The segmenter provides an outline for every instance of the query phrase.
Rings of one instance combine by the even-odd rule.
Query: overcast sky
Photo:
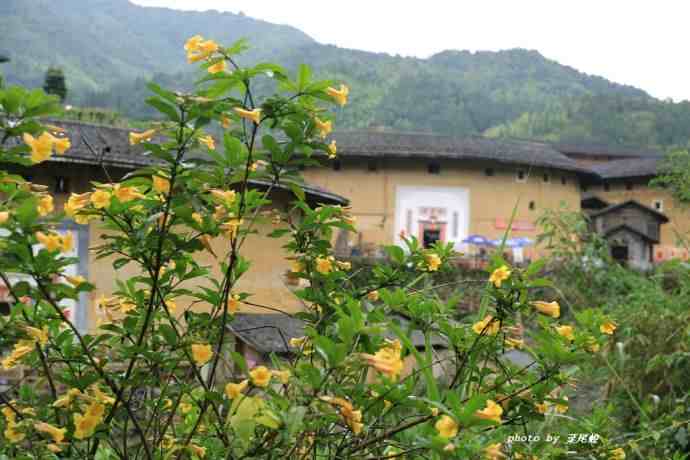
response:
[[[333,44],[343,47],[410,56],[427,57],[444,49],[477,50],[498,50],[518,47],[538,50],[545,56],[584,72],[599,75],[616,82],[633,85],[645,90],[655,97],[690,100],[690,72],[687,29],[690,16],[690,2],[671,0],[525,0],[428,0],[424,1],[386,0],[315,1],[310,0],[129,0],[144,6],[163,6],[178,9],[241,11],[252,17],[297,27],[321,43]]]

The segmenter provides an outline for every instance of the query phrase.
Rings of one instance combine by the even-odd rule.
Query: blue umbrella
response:
[[[517,238],[511,238],[506,240],[504,247],[509,248],[519,248],[527,246],[533,244],[533,241],[528,238],[521,237]],[[502,239],[492,240],[493,245],[498,247],[502,244]]]
[[[485,237],[480,235],[471,235],[461,241],[463,242],[462,243],[475,245],[478,246],[494,246],[493,242],[489,240]]]

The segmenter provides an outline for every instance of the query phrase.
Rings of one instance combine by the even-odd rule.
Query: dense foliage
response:
[[[158,163],[130,174],[119,183],[93,183],[93,191],[69,196],[63,212],[57,211],[46,188],[0,170],[0,225],[2,229],[0,275],[13,300],[10,316],[0,318],[0,345],[8,351],[0,363],[6,371],[24,365],[40,378],[23,381],[0,397],[0,459],[99,459],[299,458],[324,459],[381,458],[499,458],[544,455],[550,458],[596,455],[625,458],[622,448],[594,433],[582,434],[589,443],[509,443],[510,435],[550,423],[567,412],[573,379],[615,332],[616,324],[596,309],[575,324],[563,321],[551,282],[539,276],[543,262],[522,269],[509,267],[497,256],[488,268],[478,310],[469,320],[458,321],[453,306],[435,296],[433,278],[450,270],[453,248],[439,243],[426,250],[413,238],[404,247],[387,247],[390,263],[377,266],[366,280],[355,282],[349,263],[335,259],[331,242],[336,229],[354,230],[355,220],[340,206],[308,206],[297,172],[319,154],[335,157],[338,146],[323,141],[334,125],[325,108],[334,103],[345,107],[350,96],[348,86],[313,80],[309,68],[301,65],[295,77],[276,64],[238,67],[234,56],[244,48],[241,42],[227,48],[195,35],[185,43],[189,62],[198,62],[207,75],[192,94],[174,93],[151,83],[148,103],[166,118],[154,128],[130,134],[130,143],[143,146]],[[292,339],[290,357],[272,356],[272,367],[253,366],[228,346],[227,328],[241,305],[251,301],[252,292],[243,292],[237,282],[252,268],[243,243],[261,231],[261,237],[285,238],[285,253],[293,262],[291,276],[305,281],[296,293],[307,308],[298,315],[306,324],[304,337]],[[54,112],[57,99],[15,86],[0,91],[1,160],[31,166],[68,151],[71,142],[58,127],[40,125],[36,118]],[[65,217],[108,230],[93,251],[98,258],[109,257],[114,267],[137,266],[137,275],[117,283],[116,291],[97,300],[104,319],[96,331],[79,331],[65,313],[63,302],[95,289],[88,279],[64,274],[74,259],[63,256],[75,242],[55,228]],[[296,198],[288,212],[271,211],[274,228],[267,236],[259,225],[271,203],[271,189],[278,183],[289,185]],[[252,90],[254,81],[273,79],[278,91],[269,97],[257,97]],[[511,360],[508,351],[522,348],[528,363]],[[262,179],[272,185],[265,191],[251,187],[250,179]],[[206,130],[212,126],[222,129],[222,138],[213,138]],[[211,265],[202,265],[199,254],[214,254]],[[535,326],[526,332],[520,327],[522,318]]]
[[[0,6],[0,28],[3,32],[3,45],[13,58],[6,71],[10,82],[38,87],[48,65],[58,65],[65,69],[73,104],[113,109],[131,118],[149,118],[157,113],[145,105],[146,81],[151,79],[177,90],[191,90],[197,76],[182,65],[179,50],[173,45],[200,29],[227,42],[246,37],[256,46],[242,59],[247,66],[269,59],[295,72],[301,62],[309,63],[320,77],[347,80],[353,89],[351,109],[341,117],[339,127],[362,128],[377,124],[400,130],[419,130],[456,135],[482,134],[564,141],[582,141],[649,146],[687,145],[690,122],[690,104],[658,101],[640,90],[581,73],[543,57],[537,52],[518,49],[498,52],[442,52],[428,59],[405,58],[320,45],[296,29],[262,22],[239,15],[214,12],[198,13],[139,7],[122,0],[4,0]]]

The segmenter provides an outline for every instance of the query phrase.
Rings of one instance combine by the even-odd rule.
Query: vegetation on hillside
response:
[[[562,141],[581,141],[658,147],[686,146],[690,137],[690,103],[662,102],[633,87],[616,84],[599,77],[587,75],[541,56],[538,52],[518,49],[496,52],[445,51],[426,59],[406,58],[321,45],[294,28],[259,21],[241,15],[213,12],[186,12],[136,6],[125,0],[5,0],[0,6],[0,29],[4,31],[3,45],[8,50],[21,50],[5,68],[10,81],[36,87],[49,65],[64,67],[71,93],[71,104],[113,109],[130,118],[150,118],[156,114],[143,103],[147,81],[153,79],[177,90],[189,90],[198,76],[184,67],[179,49],[172,46],[201,29],[228,42],[245,36],[253,46],[241,63],[251,65],[270,59],[294,71],[301,62],[309,63],[319,77],[347,80],[353,88],[352,107],[342,115],[340,128],[366,128],[375,124],[399,130],[420,130],[460,136],[476,134]]]

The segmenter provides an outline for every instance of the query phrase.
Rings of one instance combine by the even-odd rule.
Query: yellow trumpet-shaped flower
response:
[[[227,70],[227,64],[225,60],[221,60],[216,63],[208,67],[208,72],[212,74],[223,72]]]
[[[510,276],[511,272],[507,266],[504,265],[494,270],[489,279],[490,282],[494,284],[495,287],[500,288],[503,281],[507,280]]]
[[[234,314],[239,310],[240,306],[240,299],[239,295],[235,294],[234,294],[229,297],[227,304],[228,310],[228,311],[233,314]]]
[[[454,419],[447,415],[444,415],[436,422],[435,427],[441,437],[448,439],[455,437],[458,433],[459,427],[457,423]]]
[[[501,448],[502,447],[501,443],[496,443],[490,445],[485,448],[484,453],[486,460],[499,460],[507,457],[502,453]]]
[[[270,381],[272,375],[268,368],[264,366],[258,366],[250,371],[249,373],[252,383],[258,387],[267,387]]]
[[[556,318],[560,317],[560,305],[555,301],[551,302],[539,301],[534,301],[529,303],[538,311],[543,314]]]
[[[231,239],[234,238],[237,232],[238,228],[242,225],[243,221],[242,219],[233,218],[220,225],[220,229],[224,232],[226,237]]]
[[[425,260],[427,267],[429,271],[438,271],[438,270],[442,263],[442,261],[439,255],[432,252],[433,253],[428,253],[424,255]]]
[[[193,344],[191,347],[193,360],[197,366],[202,366],[211,360],[213,356],[213,351],[211,345],[207,344]]]
[[[500,322],[494,319],[493,315],[487,315],[484,319],[473,324],[472,328],[475,333],[479,334],[483,333],[486,335],[495,335],[499,332],[500,328]]]
[[[360,434],[363,428],[362,418],[362,414],[361,410],[355,410],[353,405],[348,401],[339,397],[321,396],[319,399],[332,405],[338,408],[339,412],[354,434]]]
[[[106,208],[110,206],[111,199],[112,195],[109,191],[101,189],[94,191],[90,198],[91,202],[95,208],[100,209]]]
[[[47,132],[43,132],[38,138],[34,138],[31,134],[25,133],[23,135],[23,140],[31,149],[31,161],[35,164],[43,162],[49,159],[52,155],[55,138]]]
[[[611,321],[607,321],[600,325],[600,331],[605,334],[609,335],[613,335],[616,329],[617,329],[617,325]]]
[[[575,337],[574,336],[574,330],[572,326],[564,325],[560,326],[557,326],[556,329],[557,333],[565,338],[570,341],[574,341]]]
[[[229,117],[226,116],[222,116],[221,119],[221,124],[224,129],[228,129],[231,125],[232,121]]]
[[[232,205],[236,199],[236,192],[232,190],[227,190],[211,189],[210,192],[214,199],[224,205],[228,207]]]
[[[390,341],[373,355],[367,354],[361,354],[360,356],[366,361],[368,365],[392,379],[397,379],[401,373],[404,367],[401,355],[402,347],[399,340],[393,340],[395,341]]]
[[[152,182],[154,190],[158,193],[165,194],[169,193],[170,189],[170,181],[166,178],[159,176],[153,176]]]
[[[96,428],[101,422],[100,418],[86,416],[81,414],[76,413],[73,415],[74,427],[75,425],[74,437],[79,440],[86,439],[92,436]]]
[[[63,408],[67,407],[79,396],[83,394],[80,390],[76,388],[72,388],[64,395],[59,398],[53,403],[53,407],[59,408]]]
[[[64,154],[71,147],[71,143],[69,138],[65,137],[53,137],[53,145],[56,152],[60,155]]]
[[[328,146],[328,149],[327,154],[329,159],[333,159],[336,158],[337,154],[337,145],[335,140],[332,140]]]
[[[316,261],[316,268],[317,272],[318,272],[325,275],[333,271],[333,265],[331,260],[327,258],[317,258]]]
[[[328,120],[324,121],[321,120],[317,117],[315,117],[314,122],[317,129],[319,133],[322,138],[326,138],[332,131],[332,121]]]
[[[309,355],[313,354],[313,347],[308,337],[299,337],[297,338],[291,338],[289,341],[290,346],[294,348],[301,349],[304,355]]]
[[[209,135],[207,135],[199,138],[199,142],[205,145],[208,149],[213,150],[215,150],[215,143],[213,137]]]
[[[63,428],[59,428],[47,423],[43,422],[39,422],[34,425],[35,429],[40,432],[45,433],[51,436],[53,440],[53,442],[59,444],[64,440],[65,434],[67,430]]]
[[[54,201],[52,195],[42,195],[38,201],[37,210],[40,216],[46,216],[51,213],[54,209]]]
[[[348,103],[349,89],[346,85],[341,84],[340,89],[336,89],[332,87],[327,88],[326,93],[331,97],[341,106],[345,106]]]
[[[241,108],[237,107],[233,109],[240,117],[249,120],[258,125],[261,121],[261,109],[248,110]]]
[[[225,388],[225,393],[229,399],[235,399],[239,397],[242,393],[248,386],[249,380],[244,380],[239,383],[228,383]]]
[[[379,300],[379,292],[376,290],[369,292],[366,297],[370,301],[375,302]]]
[[[156,134],[156,129],[150,129],[140,133],[131,132],[129,135],[129,141],[131,145],[137,145],[143,142],[150,142]]]
[[[62,248],[62,239],[59,234],[51,233],[46,234],[42,232],[36,232],[35,235],[39,243],[43,245],[47,250],[51,252],[59,250]]]
[[[141,193],[134,187],[130,186],[123,186],[120,184],[116,184],[113,189],[113,194],[120,202],[125,203],[138,199],[146,197]]]
[[[90,200],[91,195],[92,194],[88,192],[83,194],[78,194],[72,193],[68,199],[64,206],[64,210],[67,216],[74,219],[79,223],[79,218],[84,216],[79,216],[78,213],[79,211],[87,206]]]
[[[25,330],[30,337],[36,342],[43,346],[46,345],[49,339],[49,334],[47,326],[45,326],[41,329],[29,326],[25,326]]]
[[[9,220],[10,214],[8,211],[2,211],[4,212],[0,212],[0,225],[4,224]]]
[[[2,365],[3,369],[8,370],[16,366],[23,357],[31,353],[35,348],[33,342],[25,340],[20,340],[14,347],[12,352],[8,356],[2,360]]]
[[[187,53],[187,59],[190,64],[207,59],[220,49],[219,45],[215,42],[211,40],[205,40],[201,35],[197,35],[190,38],[186,43],[184,47]]]
[[[21,432],[16,430],[16,424],[8,424],[5,429],[4,434],[5,438],[11,443],[15,444],[20,442],[25,438],[25,434]]]
[[[486,406],[484,409],[476,411],[474,415],[477,417],[482,419],[494,421],[501,424],[501,417],[503,410],[501,406],[492,400],[487,400]]]
[[[74,246],[74,240],[72,232],[68,231],[67,233],[60,237],[60,249],[62,253],[67,253],[73,250]]]
[[[625,452],[622,447],[611,450],[609,460],[625,460],[626,456]]]
[[[282,384],[287,384],[289,381],[290,376],[291,378],[291,372],[288,370],[272,370],[272,376],[277,378]]]

